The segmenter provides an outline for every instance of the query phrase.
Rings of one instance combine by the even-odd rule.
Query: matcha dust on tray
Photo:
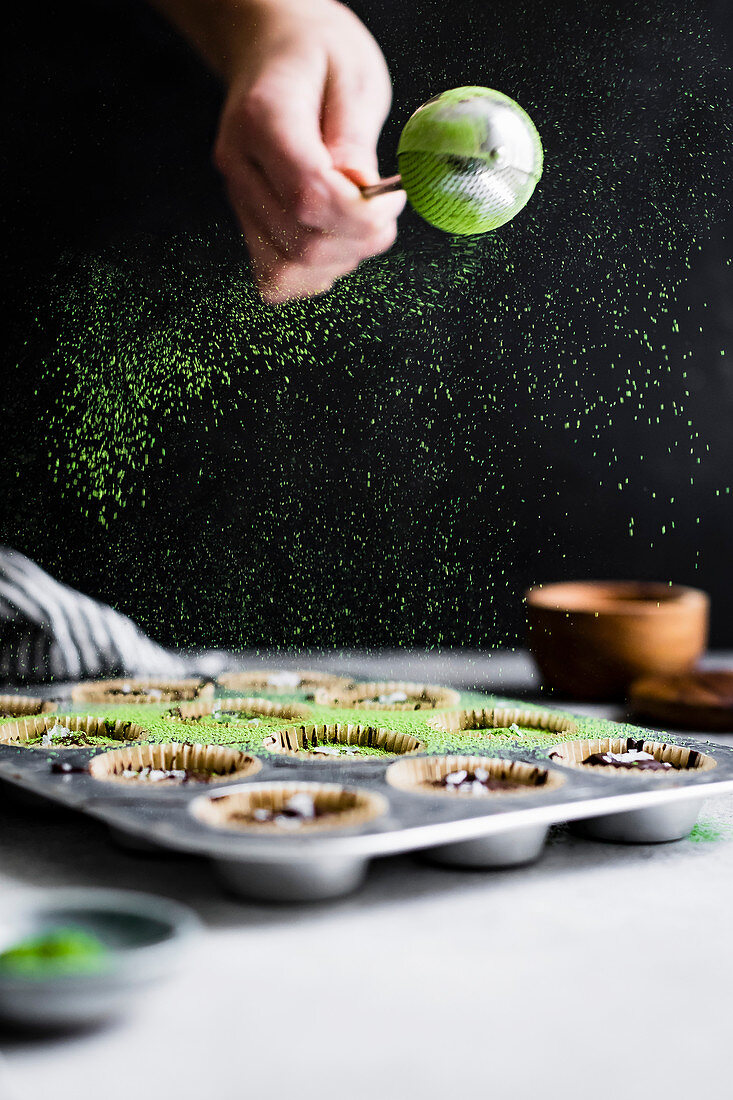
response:
[[[414,209],[429,223],[449,233],[460,235],[482,234],[497,229],[517,215],[528,202],[542,173],[543,153],[540,137],[529,115],[515,102],[501,92],[481,87],[461,87],[443,93],[428,101],[413,114],[404,127],[398,146],[398,162],[400,175],[363,190],[367,197],[403,187]]]

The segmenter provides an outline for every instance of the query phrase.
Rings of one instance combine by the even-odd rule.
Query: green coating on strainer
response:
[[[447,232],[460,235],[480,234],[495,229],[509,221],[527,204],[542,173],[543,153],[539,134],[526,112],[510,98],[494,90],[477,87],[466,87],[450,90],[430,100],[415,112],[404,127],[398,147],[398,163],[404,189],[412,206],[426,221]]]

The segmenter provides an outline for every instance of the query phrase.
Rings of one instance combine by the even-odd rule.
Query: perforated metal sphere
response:
[[[466,87],[450,90],[428,101],[413,114],[404,127],[398,147],[398,162],[403,186],[411,204],[426,221],[449,233],[465,235],[484,233],[497,228],[510,220],[527,204],[542,173],[543,155],[540,137],[529,116],[516,102],[499,92],[481,87]]]

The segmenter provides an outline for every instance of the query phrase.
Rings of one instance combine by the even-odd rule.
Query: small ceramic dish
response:
[[[567,697],[582,699],[610,699],[624,698],[630,684],[639,677],[651,674],[674,674],[689,670],[705,650],[708,631],[709,598],[705,593],[696,589],[660,583],[629,581],[581,581],[544,585],[530,589],[525,595],[528,611],[530,648],[546,686]]]
[[[134,998],[174,972],[185,960],[189,942],[199,928],[199,920],[190,909],[163,898],[127,890],[59,889],[44,892],[43,899],[0,913],[0,953],[28,937],[41,936],[57,928],[72,928],[93,937],[105,948],[93,967],[74,971],[70,967],[55,973],[49,968],[25,972],[0,967],[0,1016],[13,1024],[36,1030],[63,1030],[89,1026],[122,1013]]]

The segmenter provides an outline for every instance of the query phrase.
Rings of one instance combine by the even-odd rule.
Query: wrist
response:
[[[347,10],[338,0],[203,0],[223,9],[219,16],[220,30],[218,53],[214,63],[217,71],[227,85],[231,85],[240,72],[256,63],[259,42],[267,51],[296,36],[304,35],[308,27],[332,26],[334,17]]]
[[[250,51],[260,32],[266,33],[268,27],[274,27],[277,19],[296,19],[301,22],[327,17],[330,12],[343,6],[337,0],[184,0],[202,9],[202,20],[208,31],[208,41],[198,46],[207,61],[227,85],[231,84],[240,69],[243,56]],[[180,0],[166,0],[176,3]]]

